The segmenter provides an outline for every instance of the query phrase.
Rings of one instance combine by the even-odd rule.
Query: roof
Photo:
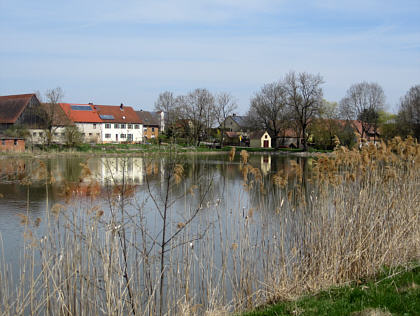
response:
[[[76,123],[102,123],[102,121],[99,116],[97,110],[93,108],[93,105],[85,104],[78,104],[60,103],[60,106],[69,119]],[[75,106],[83,106],[84,109],[90,108],[90,110],[74,110]]]
[[[140,118],[143,123],[144,126],[159,126],[159,121],[156,116],[158,115],[157,112],[151,112],[140,110],[141,111],[136,111],[137,116]]]
[[[278,136],[282,138],[282,137],[289,138],[298,138],[298,136],[295,130],[290,128],[289,128],[287,129],[286,129],[278,134]]]
[[[247,127],[247,117],[245,116],[232,115],[231,117],[233,121],[234,121],[241,127]]]
[[[7,136],[9,135],[0,134],[0,139],[3,140],[23,140],[25,139],[21,137]]]
[[[94,105],[97,111],[100,116],[101,121],[107,123],[125,123],[138,124],[142,124],[142,120],[137,116],[136,111],[134,111],[132,107],[128,106],[122,106],[98,105]]]
[[[57,126],[66,126],[73,125],[73,123],[71,119],[67,116],[63,109],[59,104],[47,103],[42,103],[41,106],[46,112],[51,114],[52,116],[52,125]]]
[[[258,130],[260,131],[255,131],[250,134],[250,139],[261,139],[261,138],[265,133],[265,131],[263,130]],[[270,136],[271,138],[271,135]]]
[[[26,107],[32,98],[37,96],[34,94],[22,94],[20,95],[16,95],[0,96],[0,123],[15,123]]]
[[[226,133],[227,137],[232,138],[239,137],[240,133],[236,132],[227,131]]]

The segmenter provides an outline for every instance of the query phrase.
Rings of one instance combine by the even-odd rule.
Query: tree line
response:
[[[274,145],[286,131],[291,129],[301,140],[304,150],[308,149],[309,144],[327,149],[333,148],[338,139],[342,145],[352,146],[355,142],[354,127],[351,122],[358,122],[358,132],[361,138],[380,134],[381,138],[388,139],[398,136],[405,137],[410,135],[420,140],[420,85],[413,86],[401,99],[397,115],[385,112],[386,102],[385,93],[379,84],[371,82],[362,82],[351,85],[340,102],[329,102],[323,98],[323,87],[324,81],[321,75],[304,72],[299,73],[291,71],[278,81],[265,84],[251,97],[249,110],[246,115],[248,125],[251,130],[267,130],[272,136]],[[235,100],[230,93],[211,94],[207,89],[196,89],[186,95],[175,96],[172,92],[166,91],[160,94],[155,104],[155,110],[166,112],[167,135],[188,137],[197,145],[203,140],[214,138],[214,127],[219,127],[219,135],[222,143],[225,128],[224,123],[227,117],[233,113],[237,107]]]

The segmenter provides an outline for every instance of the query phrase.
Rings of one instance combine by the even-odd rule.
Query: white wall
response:
[[[29,129],[29,136],[26,140],[31,143],[39,145],[40,144],[45,144],[47,143],[47,139],[46,134],[48,131],[44,129]],[[65,142],[65,131],[66,127],[53,127],[52,132],[53,132],[52,141],[54,143],[64,144]]]
[[[76,125],[79,130],[82,134],[84,141],[84,142],[91,143],[99,143],[101,140],[101,124],[103,123],[76,123]]]
[[[137,143],[143,142],[143,125],[141,124],[113,123],[102,123],[101,126],[102,136],[101,141],[104,143],[114,143],[118,141],[118,143],[130,141]],[[132,136],[132,140],[129,140],[128,136],[130,133]],[[110,128],[106,128],[106,124],[110,124]],[[121,137],[121,134],[125,134],[126,137],[124,138]],[[120,128],[122,124],[126,125],[124,128]],[[128,127],[130,124],[132,127],[130,130]],[[106,137],[108,133],[110,137]],[[116,124],[119,126],[116,128]],[[137,124],[138,128],[135,128]],[[118,139],[117,137],[118,134]]]

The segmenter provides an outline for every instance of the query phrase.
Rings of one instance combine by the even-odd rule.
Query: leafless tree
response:
[[[295,121],[299,128],[301,133],[302,133],[303,145],[305,152],[307,149],[307,141],[308,137],[307,130],[311,121],[318,113],[323,101],[323,92],[321,86],[324,82],[320,75],[315,75],[304,72],[300,73],[296,73],[292,71],[287,74],[284,79],[283,84],[287,97],[287,104]]]
[[[226,120],[228,116],[229,116],[236,110],[237,106],[236,102],[232,96],[231,94],[224,92],[217,94],[215,100],[215,111],[216,119],[218,123],[221,128],[220,138],[220,142],[221,146],[223,146],[225,126]]]
[[[248,113],[249,121],[255,126],[260,129],[269,131],[273,139],[273,143],[277,145],[277,138],[279,137],[279,133],[284,129],[285,125],[284,123],[287,110],[286,105],[287,107],[286,91],[282,83],[283,82],[273,82],[263,86],[260,91],[255,94],[251,100],[251,105]]]
[[[415,137],[420,141],[420,85],[417,85],[410,88],[410,89],[402,99],[400,105],[398,116],[398,121],[402,134],[411,135]]]
[[[175,120],[176,116],[176,110],[177,106],[176,98],[173,93],[169,91],[165,91],[165,92],[160,93],[158,98],[155,103],[155,111],[160,111],[164,112],[166,129],[171,129]]]
[[[342,116],[350,120],[357,120],[361,123],[362,129],[360,132],[362,138],[366,135],[369,130],[376,126],[378,112],[383,109],[385,102],[385,95],[382,87],[375,83],[362,82],[357,84],[354,84],[347,90],[346,95],[340,102],[340,111]]]
[[[215,120],[214,101],[213,95],[206,89],[195,89],[186,96],[178,98],[178,107],[181,119],[189,126],[191,133],[191,137],[196,145],[198,146],[200,142],[208,131],[209,128],[213,125]]]
[[[58,118],[58,108],[59,104],[64,96],[64,92],[61,87],[57,87],[46,91],[45,95],[46,99],[46,103],[42,103],[41,115],[44,122],[46,141],[47,144],[50,145],[54,134],[54,130],[57,128],[56,122]]]

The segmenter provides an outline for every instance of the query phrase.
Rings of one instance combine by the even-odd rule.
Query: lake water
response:
[[[235,251],[246,233],[246,239],[255,256],[258,252],[258,245],[267,245],[266,251],[270,251],[270,244],[281,238],[295,242],[299,238],[300,226],[305,219],[304,214],[299,212],[280,215],[278,209],[290,200],[273,184],[273,176],[280,171],[284,174],[293,175],[293,161],[300,165],[304,173],[311,168],[311,159],[272,155],[251,154],[247,165],[242,164],[238,153],[231,162],[227,154],[193,155],[178,155],[176,163],[184,168],[181,177],[178,181],[171,183],[168,201],[170,213],[168,217],[167,236],[172,236],[183,225],[188,224],[187,234],[176,236],[173,247],[187,243],[193,251],[192,258],[198,262],[212,262],[208,265],[216,271],[227,262],[231,275],[242,273],[235,270],[238,265],[235,260],[246,260],[244,256],[224,258],[227,247]],[[69,214],[85,214],[91,210],[103,210],[106,220],[115,215],[115,201],[123,200],[127,214],[141,214],[147,227],[148,245],[162,237],[162,213],[167,192],[166,177],[173,167],[167,156],[134,157],[110,156],[57,156],[47,159],[19,159],[0,158],[0,230],[3,261],[17,268],[21,259],[20,249],[24,246],[25,220],[32,225],[37,238],[41,238],[47,221],[46,212],[58,204]],[[205,273],[198,268],[192,267],[190,272],[193,276],[195,294],[199,303],[206,301],[199,295],[207,290],[199,276]],[[247,264],[253,269],[264,272],[265,261]],[[235,286],[234,282],[223,287],[226,292],[232,291]],[[128,231],[134,232],[138,226],[131,226]],[[158,257],[159,249],[153,249],[153,253]],[[226,301],[232,299],[232,294],[227,294]],[[124,187],[123,197],[120,190],[122,183]],[[178,296],[175,292],[166,295]],[[181,251],[175,257],[183,256]],[[44,180],[47,173],[48,183]]]

